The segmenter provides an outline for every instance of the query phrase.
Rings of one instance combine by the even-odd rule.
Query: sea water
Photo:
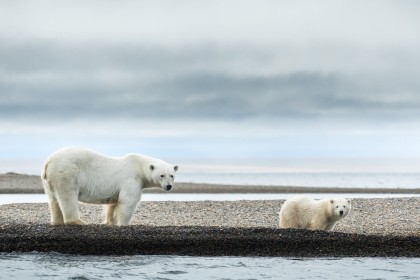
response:
[[[291,258],[269,257],[199,257],[177,256],[145,256],[141,255],[127,256],[91,256],[69,255],[54,253],[36,253],[22,254],[9,253],[0,255],[0,279],[113,279],[203,279],[224,279],[228,280],[239,279],[376,279],[420,279],[420,258]]]
[[[406,188],[411,189],[420,188],[420,173],[389,172],[373,173],[367,173],[363,172],[351,173],[322,172],[316,173],[298,172],[300,173],[286,172],[264,173],[228,172],[207,172],[203,173],[197,172],[187,172],[178,174],[177,180],[183,182],[236,185],[254,185],[277,186],[317,187],[342,188]]]

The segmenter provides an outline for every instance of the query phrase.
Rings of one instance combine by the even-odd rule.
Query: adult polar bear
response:
[[[78,201],[96,204],[106,204],[106,224],[129,225],[132,217],[141,199],[142,188],[159,187],[167,191],[171,190],[178,166],[174,166],[161,160],[138,154],[129,154],[123,157],[109,157],[86,149],[70,147],[56,151],[48,157],[43,167],[42,178],[45,191],[48,196],[52,225],[67,224],[86,224],[80,219]]]
[[[303,195],[299,195],[289,199],[283,204],[279,213],[279,228],[305,228],[321,230],[333,230],[337,222],[347,216],[351,209],[351,201],[343,198],[338,198],[318,200],[314,200]]]

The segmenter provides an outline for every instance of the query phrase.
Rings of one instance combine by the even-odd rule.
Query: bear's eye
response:
[[[174,178],[174,176],[172,175],[169,176],[172,178]]]
[[[336,208],[339,208],[339,206],[336,206]]]
[[[345,208],[346,208],[346,206],[342,206]]]
[[[162,178],[164,178],[166,176],[162,174],[162,175],[159,176]]]

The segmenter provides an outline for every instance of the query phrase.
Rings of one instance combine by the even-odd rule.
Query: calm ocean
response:
[[[224,279],[228,280],[239,279],[376,279],[420,279],[420,258],[319,258],[315,259],[303,258],[284,258],[272,257],[268,258],[260,257],[201,257],[167,256],[86,256],[66,255],[55,253],[46,254],[42,253],[32,253],[30,254],[0,254],[0,279],[78,279],[82,280],[107,279],[177,279]]]
[[[244,185],[265,185],[288,186],[312,187],[355,188],[410,188],[408,189],[420,188],[420,173],[353,173],[333,173],[329,172],[309,173],[217,173],[206,172],[208,173],[180,173],[177,178],[178,181],[183,182],[206,183]]]

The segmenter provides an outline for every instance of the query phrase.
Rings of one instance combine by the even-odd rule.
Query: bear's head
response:
[[[343,198],[333,198],[335,199],[331,199],[330,202],[331,209],[334,215],[335,216],[341,219],[342,218],[346,217],[350,212],[351,208],[351,201]]]
[[[151,174],[152,179],[155,185],[159,186],[163,189],[167,191],[171,190],[175,178],[175,174],[178,169],[177,165],[173,166],[168,164],[162,165],[157,165],[151,164],[149,167]]]

